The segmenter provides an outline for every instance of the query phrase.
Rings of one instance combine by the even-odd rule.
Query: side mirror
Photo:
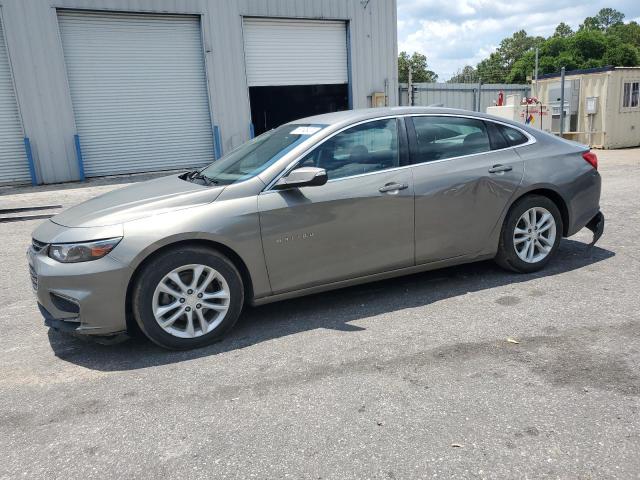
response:
[[[274,186],[274,189],[278,190],[282,190],[290,188],[294,188],[310,186],[320,186],[326,184],[328,180],[328,177],[325,169],[313,167],[301,167],[291,171],[288,175],[278,180]]]

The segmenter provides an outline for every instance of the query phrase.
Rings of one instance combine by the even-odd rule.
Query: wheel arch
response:
[[[566,237],[568,234],[570,218],[570,214],[567,202],[558,191],[548,186],[538,186],[540,187],[535,187],[520,193],[517,197],[515,197],[507,212],[521,199],[526,196],[535,195],[539,195],[547,198],[553,202],[558,208],[561,215],[563,226],[563,230],[562,235]]]
[[[169,250],[180,247],[203,247],[220,252],[228,258],[237,269],[241,276],[245,295],[245,299],[250,300],[253,298],[253,284],[250,272],[244,261],[239,254],[229,247],[219,242],[208,239],[185,239],[174,241],[163,245],[149,253],[138,263],[129,279],[126,291],[125,305],[126,321],[127,330],[130,332],[137,332],[139,328],[133,316],[132,302],[132,298],[133,287],[144,267],[160,255]]]

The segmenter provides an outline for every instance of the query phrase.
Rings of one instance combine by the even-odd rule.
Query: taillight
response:
[[[598,166],[598,160],[596,154],[590,151],[582,154],[583,159],[593,166],[593,168],[597,170]]]

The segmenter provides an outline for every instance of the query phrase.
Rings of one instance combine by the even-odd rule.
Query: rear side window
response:
[[[527,143],[528,139],[524,134],[517,130],[513,128],[502,125],[498,125],[501,131],[510,146],[515,146]]]
[[[510,147],[510,145],[500,129],[500,125],[492,122],[485,122],[489,134],[492,150],[498,150],[505,149]]]
[[[414,128],[416,133],[417,151],[414,163],[419,163],[461,156],[487,152],[491,150],[489,136],[484,122],[475,119],[460,117],[449,117],[425,116],[423,117],[412,117]]]

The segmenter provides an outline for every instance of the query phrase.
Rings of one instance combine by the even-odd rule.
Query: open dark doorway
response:
[[[348,84],[328,84],[324,85],[267,86],[251,87],[249,89],[252,122],[254,127],[255,136],[259,134],[296,119],[314,115],[348,109]]]

